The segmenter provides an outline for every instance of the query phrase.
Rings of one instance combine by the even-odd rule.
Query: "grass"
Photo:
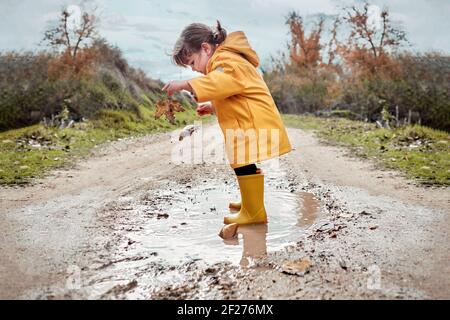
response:
[[[41,124],[0,133],[0,184],[7,185],[26,184],[33,178],[43,177],[49,170],[66,166],[72,162],[76,157],[87,155],[94,146],[121,138],[141,136],[154,133],[173,130],[200,119],[196,114],[195,108],[187,107],[185,112],[175,114],[176,122],[173,126],[163,117],[156,121],[153,116],[155,109],[151,106],[140,105],[135,112],[127,110],[102,110],[93,118],[86,122],[76,123],[74,127],[61,130],[54,128],[46,127]]]
[[[350,148],[356,155],[365,158],[372,159],[387,168],[399,170],[409,177],[423,184],[432,184],[446,186],[450,185],[450,135],[445,132],[418,125],[401,127],[390,130],[379,128],[374,124],[340,118],[320,118],[312,116],[283,115],[283,120],[287,126],[313,131],[320,137],[330,142]]]

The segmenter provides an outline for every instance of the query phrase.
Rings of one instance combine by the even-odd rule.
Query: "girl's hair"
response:
[[[179,66],[186,67],[186,61],[191,54],[200,51],[202,43],[208,43],[212,45],[221,44],[225,40],[227,33],[225,29],[223,29],[219,21],[217,21],[217,25],[214,30],[206,25],[199,23],[194,23],[187,26],[182,32],[174,47],[172,55],[172,59],[175,64]]]

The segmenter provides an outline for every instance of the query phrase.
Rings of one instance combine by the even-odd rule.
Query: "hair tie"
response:
[[[218,39],[219,35],[217,32],[213,32],[212,35],[212,37],[213,43],[217,44]]]

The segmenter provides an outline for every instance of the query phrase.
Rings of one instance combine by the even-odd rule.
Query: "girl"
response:
[[[250,45],[244,33],[240,31],[229,34],[222,28],[218,20],[215,31],[203,24],[194,23],[184,29],[175,45],[172,58],[174,63],[182,67],[191,67],[191,69],[205,75],[186,81],[170,81],[163,88],[169,96],[178,91],[186,90],[192,93],[199,104],[197,111],[199,115],[216,113],[221,128],[225,137],[225,145],[228,159],[237,176],[241,195],[241,203],[229,205],[241,211],[224,218],[224,224],[236,223],[242,225],[246,224],[267,223],[267,217],[264,205],[264,176],[255,163],[285,154],[292,149],[284,126],[277,108],[266,84],[258,71],[259,58]]]

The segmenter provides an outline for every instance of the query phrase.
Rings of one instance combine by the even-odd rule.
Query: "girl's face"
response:
[[[203,73],[201,74],[206,74],[206,67],[210,58],[211,58],[215,51],[216,46],[208,44],[209,43],[203,43],[201,47],[200,51],[197,52],[190,55],[187,62],[187,65],[190,66],[193,71]]]

